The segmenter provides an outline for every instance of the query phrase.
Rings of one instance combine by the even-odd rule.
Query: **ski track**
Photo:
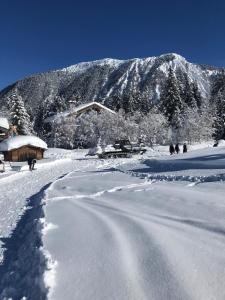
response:
[[[223,254],[225,246],[225,227],[224,216],[225,210],[223,189],[215,196],[212,184],[224,184],[218,176],[211,180],[214,175],[204,176],[205,180],[199,180],[200,176],[175,176],[175,180],[170,180],[167,175],[154,176],[136,171],[129,171],[132,165],[114,165],[112,160],[95,168],[71,173],[67,176],[56,182],[46,191],[46,222],[52,223],[58,226],[43,237],[44,245],[57,265],[54,287],[50,287],[49,299],[53,300],[63,299],[99,299],[162,300],[166,299],[197,300],[225,300],[225,291],[223,287],[225,276],[225,258]],[[199,181],[205,186],[198,186]],[[66,274],[71,274],[69,279]]]

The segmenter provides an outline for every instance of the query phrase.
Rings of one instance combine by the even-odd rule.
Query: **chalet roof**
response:
[[[113,114],[115,114],[115,111],[114,111],[99,103],[94,101],[94,102],[87,103],[83,104],[68,112],[68,115],[76,114],[82,111],[87,109],[88,111],[88,109],[97,108],[105,110]]]
[[[116,114],[116,112],[99,103],[94,101],[95,102],[91,102],[80,105],[74,108],[75,109],[68,110],[62,113],[58,113],[58,114],[52,116],[45,119],[45,122],[51,122],[61,118],[62,117],[67,117],[73,115],[79,115],[84,112],[90,109],[95,109],[104,110],[110,113],[115,114]]]
[[[7,118],[0,117],[0,127],[8,130],[9,128],[9,124]]]
[[[44,141],[39,138],[35,136],[15,136],[4,140],[4,141],[0,143],[0,151],[9,151],[15,149],[17,149],[24,146],[31,146],[43,149],[47,149],[47,145]]]

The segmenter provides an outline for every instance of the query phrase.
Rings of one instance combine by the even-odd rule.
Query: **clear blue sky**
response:
[[[123,59],[137,57],[157,56],[164,53],[175,52],[182,55],[192,62],[221,66],[225,66],[225,0],[219,0],[120,0],[10,0],[0,0],[0,7],[0,89],[12,83],[17,80],[34,73],[61,68],[78,62],[110,57]]]

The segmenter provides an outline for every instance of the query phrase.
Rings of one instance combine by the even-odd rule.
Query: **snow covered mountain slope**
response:
[[[114,109],[120,105],[122,100],[126,95],[130,95],[134,92],[144,94],[150,101],[157,102],[159,99],[168,74],[169,66],[173,69],[181,81],[184,74],[188,75],[190,81],[196,81],[203,97],[207,98],[209,95],[211,82],[216,74],[220,73],[221,69],[193,64],[188,62],[181,56],[173,53],[159,56],[140,59],[136,58],[127,60],[118,60],[108,58],[91,62],[84,62],[59,70],[34,75],[21,80],[6,88],[0,92],[0,108],[5,108],[7,101],[7,97],[17,88],[19,93],[22,97],[31,116],[35,117],[37,111],[40,104],[47,99],[50,101],[57,95],[63,96],[67,103],[74,100],[76,104],[80,104],[92,101],[97,101],[105,104],[110,108]],[[129,100],[127,105],[129,106]]]

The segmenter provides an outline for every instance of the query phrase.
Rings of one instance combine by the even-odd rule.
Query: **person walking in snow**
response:
[[[175,153],[174,145],[172,144],[171,143],[169,149],[170,155],[171,155]]]
[[[32,162],[33,160],[30,156],[27,160],[28,166],[29,166],[29,170],[32,171],[33,163]]]
[[[183,153],[186,153],[187,151],[187,147],[186,143],[184,143],[183,148]]]
[[[34,170],[34,167],[36,163],[36,159],[33,159],[32,162],[32,170]]]
[[[175,150],[178,155],[180,151],[180,150],[178,142],[175,146]]]
[[[1,159],[0,162],[0,171],[1,173],[5,172],[5,166],[3,161]]]

